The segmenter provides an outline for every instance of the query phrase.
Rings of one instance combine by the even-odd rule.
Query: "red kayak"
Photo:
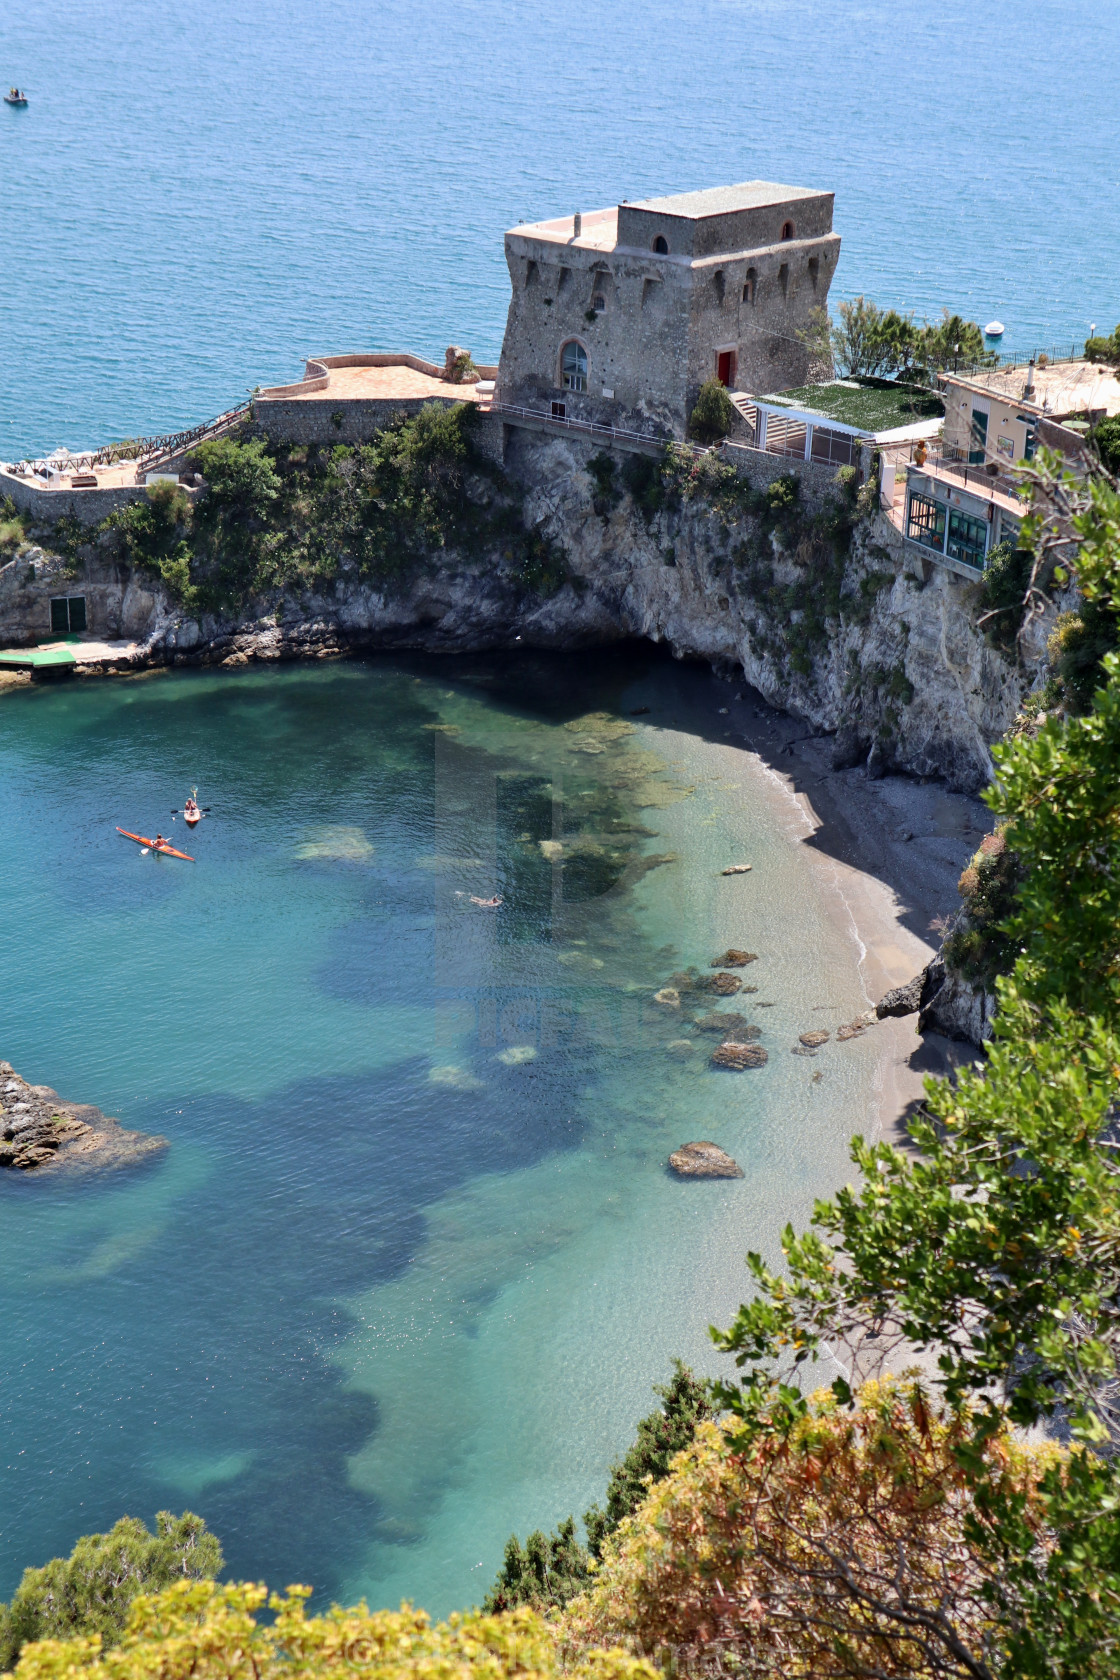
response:
[[[187,854],[172,847],[166,841],[159,845],[153,840],[141,835],[131,833],[118,827],[117,832],[137,843],[150,849],[154,852],[173,856],[189,861],[196,861]]]

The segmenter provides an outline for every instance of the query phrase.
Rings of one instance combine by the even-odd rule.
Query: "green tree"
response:
[[[723,439],[730,431],[734,422],[736,412],[725,387],[718,378],[711,378],[701,386],[697,401],[689,420],[689,435],[702,444],[711,445]]]
[[[1097,451],[1104,468],[1114,476],[1120,475],[1120,414],[1103,420],[1092,430],[1090,437]]]
[[[998,358],[995,353],[987,350],[982,330],[978,324],[944,310],[941,321],[935,325],[926,324],[920,329],[914,351],[914,366],[931,373],[962,367],[994,365]]]
[[[61,1640],[98,1635],[104,1647],[119,1642],[136,1595],[153,1592],[180,1580],[213,1580],[223,1565],[221,1546],[202,1519],[187,1511],[178,1517],[166,1511],[157,1514],[154,1536],[141,1521],[125,1516],[108,1533],[82,1536],[68,1558],[55,1558],[42,1567],[26,1569],[9,1606],[0,1606],[0,1672],[13,1668],[25,1643],[49,1639]]]
[[[1086,359],[1091,362],[1110,364],[1115,366],[1120,365],[1120,325],[1118,325],[1110,335],[1091,337],[1085,341],[1084,352]]]
[[[507,1541],[502,1568],[483,1605],[495,1613],[522,1604],[543,1610],[564,1605],[585,1586],[590,1576],[590,1559],[600,1557],[604,1541],[640,1506],[651,1485],[665,1476],[675,1455],[693,1441],[698,1424],[715,1416],[711,1383],[697,1377],[678,1359],[669,1384],[653,1388],[662,1401],[660,1407],[638,1422],[635,1442],[610,1472],[604,1509],[595,1504],[583,1517],[589,1541],[586,1548],[576,1539],[574,1518],[565,1519],[551,1536],[534,1530],[523,1546],[515,1534]]]

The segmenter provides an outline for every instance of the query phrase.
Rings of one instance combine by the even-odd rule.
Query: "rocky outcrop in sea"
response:
[[[7,1061],[0,1062],[0,1167],[23,1171],[37,1171],[53,1168],[107,1168],[133,1165],[167,1149],[167,1139],[128,1130],[93,1106],[64,1102],[51,1087],[28,1084]]]

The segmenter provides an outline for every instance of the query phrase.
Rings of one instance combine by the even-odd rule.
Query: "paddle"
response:
[[[212,808],[208,807],[200,807],[199,809],[202,814],[209,814]],[[174,816],[180,814],[179,809],[177,808],[172,810],[170,814]]]

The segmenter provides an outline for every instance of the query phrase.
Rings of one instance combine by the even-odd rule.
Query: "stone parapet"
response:
[[[139,484],[93,489],[47,488],[0,469],[0,498],[10,497],[19,512],[35,520],[53,522],[64,516],[71,516],[88,526],[97,524],[113,511],[141,498],[146,494],[146,485]]]

